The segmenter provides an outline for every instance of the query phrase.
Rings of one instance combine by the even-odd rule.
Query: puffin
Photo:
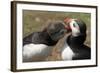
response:
[[[91,59],[91,48],[84,44],[84,43],[86,39],[86,29],[87,31],[86,23],[84,22],[80,19],[66,18],[65,18],[64,22],[65,22],[67,30],[70,31],[70,35],[67,35],[69,36],[65,39],[64,44],[62,48],[61,55],[62,60],[78,60]]]
[[[53,48],[62,37],[64,37],[64,35],[65,35],[67,31],[64,25],[65,25],[64,22],[60,21],[51,21],[53,22],[49,22],[48,25],[49,26],[46,26],[43,30],[38,32],[34,32],[27,36],[23,38],[23,51],[22,49],[23,55],[23,62],[34,62],[35,61],[36,62],[41,61],[45,61],[45,60],[51,53]]]

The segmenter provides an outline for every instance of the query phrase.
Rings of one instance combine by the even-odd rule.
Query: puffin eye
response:
[[[60,32],[61,34],[65,34],[63,33],[66,31],[62,30]]]
[[[76,27],[75,23],[73,23],[73,26]]]

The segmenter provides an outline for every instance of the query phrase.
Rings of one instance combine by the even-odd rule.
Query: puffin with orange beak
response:
[[[82,20],[77,19],[67,18],[63,21],[66,23],[65,27],[66,25],[66,29],[70,31],[71,33],[66,39],[64,43],[64,45],[61,52],[61,56],[63,60],[77,60],[86,59],[90,59],[91,57],[91,51],[90,47],[86,46],[84,43],[86,39],[86,28],[87,30],[86,25]]]

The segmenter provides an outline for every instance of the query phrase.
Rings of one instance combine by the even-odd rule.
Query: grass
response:
[[[91,44],[91,27],[90,29],[91,25],[91,15],[88,13],[82,13],[68,12],[58,12],[44,11],[35,11],[27,10],[23,10],[23,38],[28,35],[32,33],[33,32],[41,31],[48,21],[57,20],[62,20],[63,21],[65,17],[68,17],[81,19],[86,23],[87,29],[87,37],[85,42],[86,46],[87,44],[90,48]],[[61,60],[61,59],[59,51],[61,48],[63,44],[65,38],[62,38],[59,42],[53,49],[51,56],[49,56],[46,60],[52,61]]]

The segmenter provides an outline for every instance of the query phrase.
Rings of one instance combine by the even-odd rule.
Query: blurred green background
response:
[[[81,13],[77,12],[79,13],[73,12],[58,12],[54,11],[56,12],[52,11],[42,11],[28,10],[23,10],[23,38],[28,35],[32,33],[33,32],[41,31],[42,30],[45,25],[46,27],[46,23],[50,21],[59,20],[63,21],[66,17],[76,18],[81,19],[86,23],[87,27],[87,38],[85,42],[85,44],[89,46],[90,48],[91,46],[91,27],[90,29],[91,25],[91,14],[89,13]],[[62,49],[60,48],[63,44],[64,39],[63,39],[61,40],[60,40],[58,44],[55,46],[51,55],[52,56],[50,56],[45,60],[51,60],[56,61],[57,60],[61,60],[60,53],[59,54],[59,49]]]

